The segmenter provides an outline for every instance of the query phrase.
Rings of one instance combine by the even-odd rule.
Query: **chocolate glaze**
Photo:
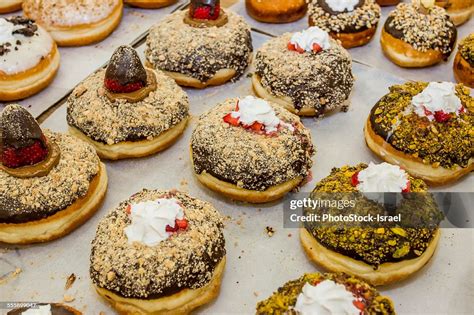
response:
[[[12,148],[19,149],[27,147],[34,144],[38,139],[45,146],[44,136],[40,127],[36,121],[26,109],[18,105],[10,105],[5,108],[0,118],[0,148],[2,151],[7,148]]]
[[[54,315],[70,315],[81,314],[78,312],[74,312],[69,310],[63,306],[59,304],[50,304],[51,306],[51,314]],[[12,311],[7,312],[7,315],[20,315],[24,312],[31,308],[23,307],[25,308],[21,308],[10,310]],[[45,303],[41,303],[37,305],[39,305],[43,306],[44,305],[49,305]]]
[[[111,58],[105,74],[105,79],[117,80],[120,85],[128,85],[126,84],[141,82],[145,86],[147,83],[147,74],[145,69],[137,53],[133,48],[129,46],[123,45],[116,49]]]

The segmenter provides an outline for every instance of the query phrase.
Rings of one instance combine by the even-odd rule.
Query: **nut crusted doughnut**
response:
[[[311,157],[313,153],[313,147],[309,131],[302,125],[298,117],[281,108],[274,104],[270,104],[278,117],[285,122],[296,126],[294,131],[284,128],[273,135],[258,134],[239,126],[231,126],[223,121],[223,117],[235,109],[237,99],[230,99],[215,107],[200,117],[198,124],[193,132],[191,142],[191,157],[195,173],[199,181],[207,187],[232,199],[256,203],[268,202],[279,198],[300,184],[308,174],[312,164]]]
[[[381,13],[380,6],[373,0],[362,0],[355,6],[353,11],[348,12],[345,10],[342,12],[334,12],[331,8],[324,0],[309,0],[309,26],[317,26],[326,31],[334,38],[340,41],[344,48],[351,48],[367,44],[373,37],[375,33]]]
[[[13,244],[26,244],[49,241],[66,235],[90,218],[100,206],[105,195],[107,184],[107,176],[105,168],[97,156],[93,147],[82,141],[72,136],[46,131],[45,135],[58,145],[61,153],[59,162],[47,176],[28,178],[16,178],[0,169],[0,241]]]
[[[400,215],[401,221],[393,225],[380,222],[375,225],[370,223],[350,225],[350,223],[339,225],[328,223],[305,222],[300,231],[300,241],[309,259],[314,262],[333,272],[344,272],[358,277],[374,285],[386,285],[408,277],[423,267],[430,259],[436,249],[440,234],[439,225],[443,215],[437,208],[435,200],[427,193],[428,187],[422,180],[407,176],[409,183],[409,193],[417,194],[411,198],[403,199],[393,209],[394,213]],[[353,184],[353,176],[367,168],[367,164],[360,164],[355,166],[346,166],[332,169],[330,175],[321,180],[316,186],[310,197],[315,200],[319,198],[348,198],[355,201],[355,205],[348,214],[346,209],[333,213],[329,210],[321,209],[305,209],[305,214],[321,215],[328,212],[335,215],[347,215],[351,214],[366,215],[384,214],[386,210],[385,206],[371,200],[358,190],[357,186]],[[419,225],[411,226],[412,222],[420,222]]]
[[[354,80],[352,73],[352,60],[348,52],[334,40],[330,39],[331,47],[316,54],[308,53],[300,54],[287,49],[292,34],[288,33],[268,41],[259,49],[256,55],[255,65],[256,71],[252,78],[254,90],[258,96],[282,105],[290,111],[302,116],[318,116],[346,104],[352,89]]]
[[[8,13],[20,10],[22,5],[23,0],[2,0],[0,4],[0,14]]]
[[[59,46],[79,46],[88,45],[105,39],[119,24],[122,18],[123,4],[121,0],[95,0],[75,1],[69,0],[59,2],[55,0],[24,0],[23,5],[23,9],[25,16],[34,20],[48,31]]]
[[[87,78],[74,90],[67,102],[68,109],[67,118],[71,133],[93,144],[101,158],[114,160],[118,159],[145,156],[163,150],[175,142],[185,129],[189,115],[189,102],[186,94],[174,81],[160,71],[153,71],[157,82],[157,89],[153,91],[144,99],[138,102],[130,103],[122,99],[110,101],[103,86],[105,70],[100,70]]]
[[[443,8],[435,6],[429,10],[429,19],[420,10],[420,5],[416,2],[412,3],[401,3],[390,14],[385,22],[380,41],[384,54],[394,63],[402,67],[427,67],[448,59],[456,42],[457,32],[453,23],[449,18]]]
[[[212,300],[218,295],[221,279],[225,264],[226,254],[222,217],[211,204],[191,197],[184,193],[174,191],[142,190],[120,204],[101,220],[98,226],[96,236],[92,243],[90,275],[98,293],[111,303],[119,312],[131,314],[143,313],[154,314],[188,314],[191,310]],[[131,219],[126,210],[129,205],[147,201],[153,201],[161,198],[174,199],[181,205],[188,224],[186,230],[176,232],[154,246],[148,246],[140,242],[130,243],[124,229],[131,224]]]
[[[412,97],[423,91],[427,84],[422,82],[391,86],[389,93],[380,99],[372,109],[365,127],[365,137],[368,147],[382,159],[390,163],[400,165],[409,173],[424,180],[431,185],[441,185],[456,181],[474,169],[474,159],[472,155],[471,143],[464,140],[470,138],[474,119],[473,111],[474,107],[474,100],[469,94],[470,90],[459,83],[456,87],[456,92],[465,110],[460,116],[452,119],[447,123],[430,121],[424,117],[420,117],[410,109]]]
[[[248,14],[257,21],[268,23],[287,23],[296,21],[305,16],[307,9],[307,5],[305,0],[246,0],[245,3]]]
[[[152,27],[150,34],[147,38],[147,45],[145,53],[148,66],[163,71],[172,77],[179,85],[202,88],[212,85],[219,85],[231,80],[236,80],[242,75],[250,62],[253,50],[250,33],[250,28],[243,18],[230,11],[226,11],[228,22],[220,27],[194,27],[183,22],[188,11],[178,11],[168,16],[164,20]]]
[[[446,9],[447,12],[450,18],[456,26],[460,26],[466,22],[470,19],[474,11],[474,0],[436,0],[436,4]]]
[[[22,99],[38,93],[45,88],[51,83],[55,76],[59,67],[60,55],[56,45],[48,33],[31,20],[17,16],[4,19],[0,18],[0,23],[3,27],[7,28],[6,32],[7,40],[0,48],[0,58],[2,62],[0,64],[0,101],[10,101]]]

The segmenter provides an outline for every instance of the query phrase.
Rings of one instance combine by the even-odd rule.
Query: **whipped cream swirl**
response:
[[[39,305],[38,308],[30,308],[20,314],[24,315],[50,315],[52,314],[51,309],[51,305],[49,304],[45,305]]]
[[[150,246],[154,246],[167,239],[172,233],[166,231],[166,226],[174,227],[176,219],[184,219],[184,213],[182,208],[175,198],[167,199],[163,198],[152,201],[146,201],[131,205],[130,214],[132,223],[124,229],[124,231],[128,239],[129,243],[138,242]]]
[[[347,290],[343,284],[339,284],[331,280],[325,280],[314,286],[308,283],[303,286],[302,290],[297,299],[294,309],[301,315],[358,315],[362,312],[352,303],[356,299],[351,292]]]
[[[460,98],[456,95],[455,84],[450,82],[431,82],[423,91],[412,98],[412,104],[417,115],[421,117],[426,117],[430,120],[435,120],[434,114],[440,111],[447,114],[452,113],[459,114],[463,109]]]
[[[398,166],[387,163],[375,164],[371,162],[368,167],[358,173],[358,179],[359,183],[356,188],[361,192],[373,193],[376,192],[386,192],[399,193],[406,189],[409,181],[407,173]]]
[[[354,11],[355,8],[359,2],[359,0],[325,0],[326,4],[335,12],[343,12],[346,10],[349,12]]]
[[[12,43],[15,42],[15,38],[13,34],[14,28],[14,24],[10,22],[3,18],[0,18],[0,45],[4,44],[8,42]]]
[[[329,49],[330,45],[329,37],[328,33],[319,28],[320,27],[313,26],[301,32],[297,32],[292,35],[290,42],[292,45],[297,46],[306,51],[309,52],[313,51],[313,45],[316,44],[324,50]]]
[[[276,114],[273,108],[265,100],[251,96],[247,96],[244,98],[239,100],[238,106],[238,110],[230,113],[233,118],[239,118],[239,122],[246,126],[250,126],[256,122],[258,122],[264,125],[266,133],[276,132],[279,126],[283,126],[293,131],[294,127],[290,124],[284,122],[279,119]]]

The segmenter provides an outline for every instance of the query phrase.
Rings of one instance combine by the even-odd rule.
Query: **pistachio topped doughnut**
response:
[[[9,101],[22,99],[38,93],[49,85],[54,78],[59,67],[60,55],[56,45],[50,35],[33,21],[20,16],[15,16],[7,18],[0,18],[0,101]]]
[[[70,133],[83,139],[93,144],[101,158],[116,160],[126,158],[146,156],[163,150],[173,144],[182,133],[187,125],[189,104],[187,95],[173,80],[160,71],[144,68],[135,50],[128,46],[121,46],[114,53],[106,70],[100,70],[92,74],[76,87],[67,102],[67,118]]]
[[[245,22],[243,18],[230,11],[223,11],[220,7],[219,1],[193,1],[194,5],[190,6],[190,11],[178,11],[170,15],[152,28],[147,38],[146,59],[149,66],[163,71],[174,79],[180,85],[201,88],[213,85],[219,85],[231,80],[235,80],[243,74],[251,59],[253,51],[249,25]]]
[[[288,33],[268,41],[257,52],[255,64],[256,71],[252,78],[253,87],[257,95],[281,105],[290,111],[302,116],[319,116],[345,104],[352,90],[354,79],[352,72],[352,59],[348,52],[325,32],[317,27],[312,27],[304,31],[292,34]]]
[[[278,199],[302,183],[309,173],[312,163],[313,147],[309,130],[304,127],[297,116],[276,105],[250,96],[240,99],[228,99],[201,116],[192,136],[191,143],[191,154],[195,173],[201,183],[213,190],[233,199],[256,203],[267,202]]]
[[[117,27],[121,20],[123,8],[123,2],[120,0],[84,0],[80,1],[70,0],[61,1],[53,0],[23,0],[23,11],[25,16],[34,20],[48,31],[59,46],[79,46],[86,45],[103,40]]]
[[[23,244],[48,241],[66,235],[93,215],[100,205],[105,194],[107,183],[107,177],[105,167],[100,161],[93,147],[74,137],[49,131],[42,131],[32,116],[20,105],[9,105],[3,111],[0,118],[1,137],[0,192],[0,242],[16,244]]]
[[[453,67],[455,77],[457,81],[466,85],[474,89],[474,33],[471,33],[459,43],[458,47],[458,51],[454,60]]]
[[[410,276],[424,266],[433,255],[440,237],[439,224],[443,216],[439,210],[434,199],[427,191],[427,186],[422,180],[414,178],[397,166],[386,163],[366,165],[361,163],[355,166],[344,166],[340,168],[333,168],[330,174],[318,183],[309,197],[314,200],[323,199],[353,201],[351,208],[319,207],[305,209],[305,215],[358,216],[376,218],[389,215],[391,219],[375,219],[358,222],[342,220],[338,223],[320,222],[308,220],[300,231],[300,240],[307,255],[314,262],[333,272],[344,272],[357,276],[374,285],[383,285],[398,281]]]
[[[267,299],[258,303],[256,313],[257,315],[276,314],[318,314],[337,315],[344,314],[357,315],[364,314],[395,315],[394,305],[390,298],[380,295],[377,290],[365,282],[357,278],[342,273],[338,274],[324,273],[326,274],[315,273],[311,273],[286,283],[275,292]]]
[[[461,84],[455,84],[448,82],[409,82],[402,85],[391,86],[389,93],[380,99],[372,109],[365,126],[365,137],[368,147],[383,160],[401,166],[413,176],[421,178],[431,185],[440,185],[456,181],[474,169],[472,143],[474,116],[474,100],[470,95],[470,89],[465,87]]]
[[[380,6],[373,0],[309,0],[309,26],[317,26],[326,31],[334,38],[340,40],[343,47],[350,48],[367,44],[371,40],[375,33],[380,16]]]
[[[390,60],[401,67],[427,67],[448,59],[452,51],[456,41],[457,33],[456,28],[444,9],[434,5],[434,0],[432,0],[431,6],[427,7],[415,0],[411,3],[400,3],[395,10],[390,13],[384,25],[381,36],[381,43],[383,51]]]
[[[132,314],[187,314],[195,308],[209,302],[218,295],[226,256],[222,217],[211,204],[191,197],[184,193],[176,191],[142,190],[121,203],[99,222],[95,238],[92,242],[90,276],[98,293],[111,303],[114,308],[121,313]]]

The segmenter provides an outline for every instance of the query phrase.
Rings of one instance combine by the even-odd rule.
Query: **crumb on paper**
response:
[[[259,293],[255,291],[254,293],[253,291],[254,296],[257,297],[259,296]]]
[[[14,271],[9,272],[4,275],[0,277],[0,284],[1,284],[5,283],[11,279],[12,279],[18,276],[22,271],[22,269],[17,267]]]
[[[73,301],[75,300],[74,296],[66,294],[63,297],[64,302],[68,303]]]
[[[290,233],[289,232],[288,237],[292,237],[292,233]]]
[[[76,276],[73,272],[72,274],[70,274],[66,281],[65,288],[65,290],[67,290],[73,285],[76,280]]]
[[[275,231],[273,228],[274,227],[269,226],[268,225],[265,229],[268,236],[271,237],[274,235]]]

